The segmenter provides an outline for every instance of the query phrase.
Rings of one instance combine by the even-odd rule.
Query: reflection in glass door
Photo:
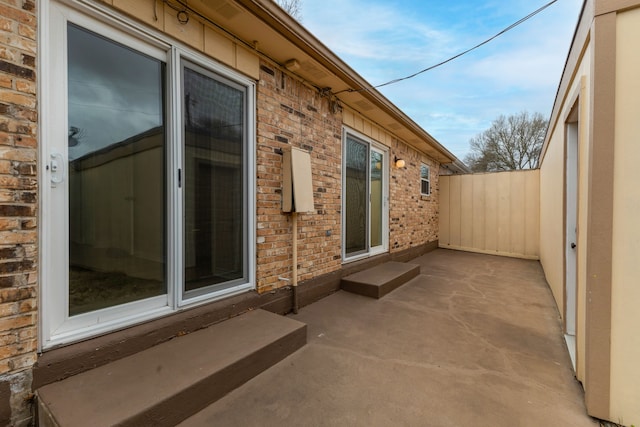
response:
[[[370,171],[370,248],[380,247],[383,243],[383,220],[382,216],[383,208],[383,153],[373,148],[372,147],[370,155],[370,162],[371,166]]]
[[[384,251],[386,239],[386,181],[386,169],[385,152],[358,138],[348,133],[345,140],[343,189],[344,201],[344,258],[351,258]]]
[[[245,252],[244,241],[246,192],[244,176],[245,104],[245,88],[212,76],[210,72],[186,61],[183,68],[184,163],[185,177],[185,252],[184,291],[191,295],[229,287],[246,278],[247,259]]]
[[[67,32],[68,64],[68,156],[69,262],[68,315],[72,316],[164,294],[166,290],[164,255],[165,251],[165,208],[164,169],[165,153],[164,96],[165,63],[69,23]]]
[[[345,184],[344,188],[345,218],[345,251],[348,257],[366,252],[368,247],[368,194],[369,190],[368,185],[368,145],[349,136],[346,141],[345,160]]]
[[[96,19],[84,5],[67,6],[52,0],[46,33],[53,55],[43,56],[41,98],[40,178],[41,221],[42,331],[41,348],[51,348],[162,316],[192,305],[243,292],[255,287],[255,202],[249,195],[255,194],[255,81],[183,47],[123,28],[124,23],[106,16]]]

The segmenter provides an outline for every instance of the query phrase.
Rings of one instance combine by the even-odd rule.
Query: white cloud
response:
[[[328,0],[320,2],[303,2],[303,23],[324,43],[330,47],[340,56],[346,58],[401,62],[425,62],[449,53],[456,38],[446,31],[429,24],[423,17],[406,16],[393,7],[392,3],[377,3],[370,1],[352,0],[348,1],[334,0]]]
[[[582,0],[561,0],[529,21],[488,44],[439,68],[425,73],[413,79],[382,88],[381,92],[456,155],[462,159],[468,151],[468,140],[488,127],[499,114],[512,114],[525,110],[549,114],[568,50]],[[470,47],[493,35],[543,3],[531,5],[530,0],[467,0],[449,4],[434,0],[412,3],[412,9],[401,10],[402,3],[371,0],[305,0],[303,4],[303,24],[353,68],[374,85],[408,75],[437,63]]]

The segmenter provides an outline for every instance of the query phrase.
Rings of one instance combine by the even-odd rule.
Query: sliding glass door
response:
[[[244,150],[245,132],[245,90],[242,86],[226,81],[197,65],[185,62],[183,68],[184,105],[183,110],[184,132],[184,173],[185,229],[184,236],[185,254],[184,259],[185,295],[193,294],[231,286],[245,277],[247,259],[244,246],[245,212],[246,203]]]
[[[182,307],[251,289],[255,284],[254,203],[255,91],[254,82],[202,56],[165,43],[134,35],[56,2],[51,3],[50,50],[57,56],[42,62],[49,78],[43,85],[43,136],[42,157],[47,165],[42,173],[42,214],[43,348],[89,337],[175,311]]]
[[[345,131],[343,157],[343,258],[346,260],[363,257],[386,251],[388,238],[387,202],[388,182],[387,172],[388,168],[387,152],[381,147],[364,137]]]
[[[68,151],[66,168],[68,172],[69,248],[69,270],[68,311],[70,316],[166,294],[166,283],[164,259],[165,245],[165,193],[164,189],[165,129],[164,85],[165,63],[144,53],[135,51],[78,26],[69,24],[67,33],[68,43]]]

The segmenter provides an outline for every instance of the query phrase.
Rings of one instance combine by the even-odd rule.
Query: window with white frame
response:
[[[50,163],[44,172],[43,205],[43,347],[80,339],[174,311],[181,307],[253,288],[254,284],[254,159],[255,83],[199,54],[176,47],[156,33],[147,37],[139,30],[134,38],[122,20],[97,19],[76,9],[55,2],[51,4],[48,30],[51,58],[44,61],[46,76],[42,124],[44,133],[43,156]]]
[[[423,163],[421,163],[420,172],[420,181],[421,195],[429,196],[431,192],[430,181],[430,167]]]

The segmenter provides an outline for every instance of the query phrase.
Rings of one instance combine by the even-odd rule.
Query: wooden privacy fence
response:
[[[539,259],[539,170],[532,170],[464,175],[439,176],[440,194],[440,222],[439,247],[444,248],[531,259]]]

